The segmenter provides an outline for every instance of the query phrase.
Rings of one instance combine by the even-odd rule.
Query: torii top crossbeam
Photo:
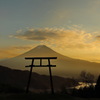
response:
[[[25,59],[57,59],[57,57],[25,57]]]

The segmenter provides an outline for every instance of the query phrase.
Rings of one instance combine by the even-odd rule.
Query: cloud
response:
[[[0,59],[4,59],[14,57],[18,54],[14,51],[16,50],[4,49],[6,48],[0,48]]]
[[[38,40],[36,41],[46,40],[52,38],[59,38],[64,35],[59,34],[63,31],[59,29],[46,28],[44,29],[30,29],[25,32],[22,34],[17,34],[12,37],[14,37],[22,39],[31,40]]]
[[[32,45],[28,45],[24,46],[16,46],[10,47],[10,49],[21,50],[27,50],[32,48]]]
[[[97,37],[95,38],[100,40],[100,36],[95,36]]]
[[[14,46],[2,48],[0,48],[0,59],[2,59],[14,57],[19,55],[31,49],[33,49],[31,48],[35,46],[31,45],[27,45],[25,46]]]
[[[73,48],[77,49],[94,48],[92,47],[96,46],[95,41],[94,42],[95,37],[94,35],[83,30],[75,27],[73,27],[69,29],[65,29],[61,28],[63,29],[53,28],[42,28],[36,29],[32,28],[27,30],[22,33],[21,32],[16,34],[11,37],[14,37],[20,39],[28,40],[37,41],[44,44],[55,45],[58,47],[65,48]]]
[[[96,47],[100,47],[100,35],[96,35],[98,36],[95,36],[94,41],[95,39],[94,44]]]
[[[20,29],[21,30],[17,30],[16,33],[18,33],[18,34],[24,31]]]

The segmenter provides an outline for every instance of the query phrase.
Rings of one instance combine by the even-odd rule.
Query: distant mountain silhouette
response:
[[[100,72],[100,63],[91,62],[77,59],[69,58],[71,57],[64,56],[56,52],[50,48],[44,45],[40,45],[36,47],[31,50],[30,50],[27,52],[16,57],[1,61],[0,60],[0,65],[6,66],[10,68],[17,69],[26,70],[30,68],[25,68],[26,65],[30,65],[31,63],[32,62],[24,59],[26,57],[57,57],[57,60],[52,60],[52,64],[56,64],[57,66],[56,68],[52,68],[53,74],[56,75],[67,77],[68,76],[72,77],[76,77],[78,76],[80,72],[84,70],[92,73],[93,74],[98,75]],[[41,74],[48,74],[48,68],[34,68],[33,71]],[[47,64],[46,60],[45,62],[44,60],[44,64]],[[35,62],[38,63],[38,62],[39,61]]]
[[[61,58],[64,59],[64,58],[71,59],[71,58],[64,56],[56,52],[50,48],[44,45],[40,45],[27,52],[16,57],[27,57],[27,56],[31,57],[35,56],[33,57],[59,57],[61,60]]]
[[[9,85],[13,87],[17,87],[25,89],[26,88],[29,74],[29,71],[14,70],[3,66],[0,66],[0,85],[3,84]],[[41,90],[41,89],[43,90],[50,89],[50,85],[49,76],[45,75],[41,75],[33,72],[32,75],[31,82],[30,86],[31,90],[37,89]],[[55,76],[53,76],[53,78],[54,86],[56,90],[60,89],[65,86],[66,87],[74,86],[78,84],[77,81],[73,80],[75,79],[66,78]]]

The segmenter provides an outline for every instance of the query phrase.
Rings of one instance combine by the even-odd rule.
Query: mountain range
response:
[[[57,59],[51,61],[52,65],[53,64],[57,66],[54,68],[52,68],[52,72],[54,76],[55,75],[66,77],[77,77],[83,70],[91,73],[95,75],[99,75],[100,73],[100,63],[91,62],[83,60],[78,59],[74,59],[60,54],[48,47],[44,45],[40,45],[20,55],[13,58],[11,58],[6,60],[0,61],[0,65],[10,67],[8,68],[17,69],[24,70],[28,70],[31,68],[27,68],[24,66],[29,65],[31,64],[31,60],[25,60],[25,57],[57,57]],[[40,74],[44,74],[48,75],[48,68],[44,68],[40,67],[42,68],[33,68],[33,72],[36,72]],[[49,64],[48,63],[45,59],[43,63],[45,64]],[[35,64],[38,64],[39,62],[40,61],[36,61]]]

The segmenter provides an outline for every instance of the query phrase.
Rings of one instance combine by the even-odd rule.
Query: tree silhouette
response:
[[[99,76],[96,83],[95,87],[96,95],[100,97],[100,74]]]
[[[94,81],[94,75],[88,72],[84,71],[83,70],[80,74],[80,77],[82,81],[83,82],[87,84],[92,85],[92,84]]]

